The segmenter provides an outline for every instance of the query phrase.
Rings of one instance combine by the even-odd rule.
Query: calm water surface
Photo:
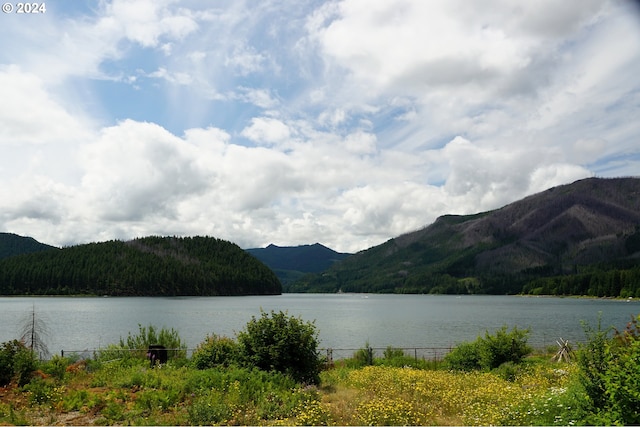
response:
[[[539,347],[553,345],[560,337],[575,342],[585,340],[581,320],[595,327],[600,313],[602,325],[623,328],[630,319],[640,313],[640,301],[564,298],[545,298],[506,296],[383,295],[369,294],[284,294],[280,296],[217,297],[133,298],[0,297],[0,343],[18,337],[22,326],[34,307],[38,317],[44,320],[49,330],[48,346],[53,355],[65,351],[92,350],[117,342],[131,332],[138,333],[138,325],[174,328],[189,348],[193,348],[209,334],[235,336],[253,316],[260,317],[260,311],[282,310],[316,324],[322,347],[357,349],[368,343],[373,347],[448,347],[463,341],[469,341],[488,330],[492,332],[504,325],[531,329],[530,344]]]

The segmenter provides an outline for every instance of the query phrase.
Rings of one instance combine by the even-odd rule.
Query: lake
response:
[[[487,331],[493,332],[504,325],[531,329],[529,343],[538,349],[554,344],[560,337],[575,343],[585,338],[581,320],[596,328],[600,315],[603,327],[614,326],[621,329],[640,312],[640,301],[551,297],[350,294],[284,294],[278,296],[211,297],[108,297],[0,297],[0,342],[18,338],[22,327],[34,308],[37,317],[45,322],[49,331],[47,342],[51,354],[75,351],[90,351],[118,342],[130,332],[136,335],[139,325],[174,328],[189,348],[193,348],[212,333],[234,337],[253,316],[260,317],[260,311],[282,310],[308,321],[314,321],[318,329],[321,348],[343,349],[345,357],[368,342],[373,348],[398,347],[451,347],[460,342],[473,340]]]

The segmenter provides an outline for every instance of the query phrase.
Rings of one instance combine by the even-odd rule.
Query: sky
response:
[[[20,234],[57,246],[148,236],[212,236],[234,242],[243,248],[321,243],[341,252],[357,252],[426,226],[442,214],[468,214],[495,209],[551,187],[590,177],[640,176],[640,9],[630,0],[477,0],[260,0],[46,0],[36,13],[17,13],[18,2],[6,3],[0,16],[0,231]]]

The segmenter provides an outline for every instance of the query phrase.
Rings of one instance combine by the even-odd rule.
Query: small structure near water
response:
[[[150,361],[151,367],[158,365],[167,363],[168,357],[168,353],[166,347],[161,345],[150,345],[147,353],[147,357]]]
[[[567,362],[570,361],[573,355],[573,351],[570,345],[568,340],[563,340],[565,339],[560,338],[560,340],[556,342],[560,348],[552,358],[552,361],[560,362],[563,361]]]

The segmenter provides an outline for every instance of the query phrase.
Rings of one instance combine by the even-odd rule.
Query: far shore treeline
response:
[[[0,259],[0,295],[80,295],[139,296],[207,296],[230,295],[261,295],[280,294],[282,290],[279,280],[269,268],[233,243],[210,237],[146,237],[126,242],[120,241],[109,241],[48,250]]]

